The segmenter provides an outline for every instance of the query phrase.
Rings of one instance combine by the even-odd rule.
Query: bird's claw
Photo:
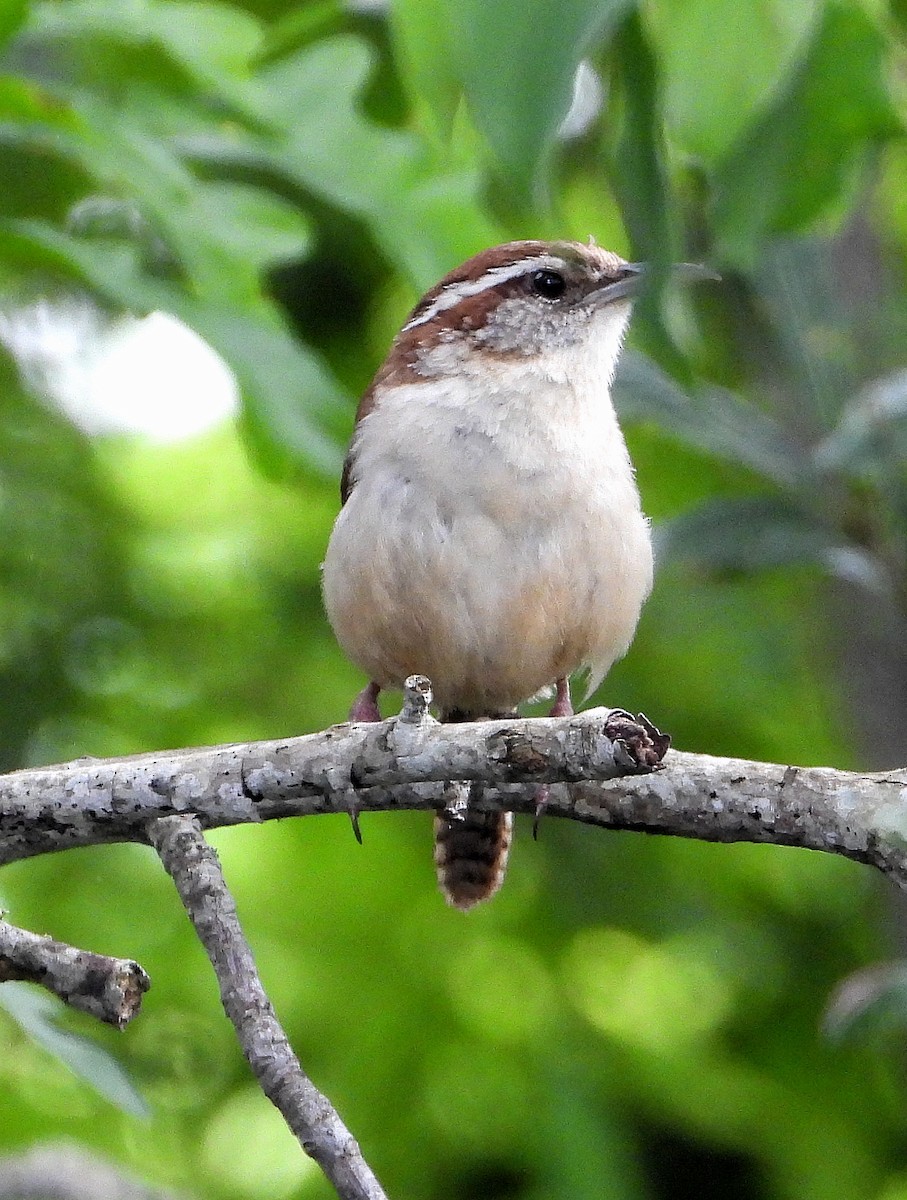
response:
[[[363,845],[363,839],[359,821],[359,816],[360,810],[357,803],[354,801],[348,805],[348,813],[355,838],[359,845]]]
[[[549,799],[549,787],[545,783],[537,787],[535,795],[535,811],[532,830],[533,841],[537,841],[539,829],[540,820],[548,805]]]

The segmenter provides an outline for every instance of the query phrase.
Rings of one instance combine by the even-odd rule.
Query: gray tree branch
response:
[[[494,784],[613,778],[638,769],[625,750],[603,732],[612,710],[594,709],[569,719],[518,719],[451,726],[438,724],[421,706],[409,702],[398,719],[375,724],[339,725],[318,733],[283,740],[190,749],[112,759],[85,758],[57,766],[24,770],[0,777],[0,864],[52,851],[91,844],[145,840],[145,830],[152,820],[179,812],[194,812],[206,828],[291,816],[348,810],[352,804],[367,809],[436,807],[445,781],[474,779]]]
[[[518,719],[441,726],[429,716],[429,682],[415,676],[408,684],[403,712],[398,719],[371,725],[338,725],[317,734],[283,740],[192,749],[106,760],[88,759],[0,777],[0,863],[80,845],[151,840],[172,876],[218,976],[222,999],[251,1067],[305,1149],[321,1166],[343,1200],[380,1200],[385,1195],[335,1110],[303,1073],[265,995],[214,853],[205,843],[201,829],[321,813],[373,811],[444,808],[462,781],[482,782],[480,806],[533,813],[543,784],[548,813],[612,829],[631,829],[718,841],[774,842],[836,853],[874,865],[907,889],[907,769],[865,774],[669,752],[660,769],[652,769],[667,743],[648,725],[642,730],[617,711],[600,709],[561,719]],[[56,954],[65,962],[81,952],[49,942],[39,963]]]
[[[192,749],[114,759],[88,759],[0,776],[0,863],[80,845],[145,840],[152,820],[177,813],[194,813],[204,828],[323,813],[442,809],[446,802],[445,785],[452,780],[481,780],[484,806],[533,812],[538,784],[549,783],[547,813],[613,829],[629,829],[718,841],[773,842],[836,853],[877,867],[907,888],[907,769],[862,773],[764,763],[670,751],[661,770],[645,774],[605,732],[610,711],[596,708],[570,718],[538,718],[442,725],[411,703],[399,718],[372,725],[338,725],[319,733],[281,740]]]
[[[358,1145],[329,1101],[305,1075],[276,1016],[258,975],[252,952],[243,933],[215,851],[205,841],[198,821],[191,815],[158,819],[150,826],[149,835],[174,883],[217,976],[223,1006],[235,1029],[244,1054],[263,1091],[281,1113],[305,1152],[318,1163],[342,1200],[386,1200],[386,1195],[362,1156]]]
[[[150,987],[150,980],[140,965],[132,960],[115,958],[79,949],[65,943],[18,928],[0,919],[0,982],[19,980],[36,983],[48,989],[69,1005],[86,1012],[100,1020],[122,1029],[139,1011],[143,994]]]

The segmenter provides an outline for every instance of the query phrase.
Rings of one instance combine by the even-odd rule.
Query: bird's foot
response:
[[[358,694],[349,712],[349,722],[365,722],[372,723],[381,721],[381,715],[377,703],[377,699],[381,689],[378,683],[372,681]]]
[[[552,717],[572,717],[574,713],[570,692],[569,678],[563,677],[556,680],[556,699],[548,715]]]

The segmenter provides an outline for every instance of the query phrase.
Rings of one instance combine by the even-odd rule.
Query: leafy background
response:
[[[660,573],[632,652],[607,680],[601,699],[648,711],[684,748],[808,764],[878,767],[902,762],[907,728],[907,330],[904,4],[865,0],[397,0],[387,6],[159,0],[2,0],[0,17],[0,332],[16,314],[89,302],[98,329],[159,310],[177,316],[225,358],[241,388],[241,418],[179,443],[83,432],[59,411],[53,353],[0,357],[0,762],[5,766],[303,732],[340,720],[361,680],[336,649],[320,606],[318,565],[337,506],[336,480],[354,405],[410,304],[467,254],[507,237],[589,236],[633,258],[705,260],[723,272],[722,286],[649,297],[640,307],[617,389],[647,510],[656,522]],[[833,858],[771,847],[720,847],[547,824],[537,845],[520,829],[505,890],[469,917],[446,910],[434,888],[427,817],[366,817],[361,849],[342,820],[327,818],[224,831],[214,837],[275,1003],[304,1062],[346,1117],[391,1195],[417,1200],[737,1197],[741,1200],[907,1200],[902,901],[868,871]],[[223,1200],[328,1197],[328,1189],[250,1082],[218,1005],[215,984],[155,856],[139,847],[107,847],[23,862],[2,872],[0,897],[14,922],[145,964],[155,982],[140,1019],[122,1036],[98,1029],[19,984],[0,989],[0,1146],[6,1153],[51,1137],[69,1136],[156,1183]],[[584,126],[562,132],[581,60],[602,101]]]

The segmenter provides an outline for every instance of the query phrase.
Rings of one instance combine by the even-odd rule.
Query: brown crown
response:
[[[461,333],[482,328],[490,312],[505,299],[524,293],[524,275],[490,282],[482,290],[463,296],[453,304],[420,321],[450,289],[479,280],[494,269],[539,257],[554,255],[586,276],[590,288],[602,286],[610,278],[619,278],[625,262],[616,255],[591,244],[522,240],[502,244],[480,252],[447,274],[419,300],[396,337],[386,358],[360,401],[356,415],[356,425],[373,410],[378,388],[425,381],[425,375],[418,370],[418,363],[424,351],[455,331]],[[353,451],[352,446],[345,463],[341,483],[341,497],[345,503],[352,485]]]

